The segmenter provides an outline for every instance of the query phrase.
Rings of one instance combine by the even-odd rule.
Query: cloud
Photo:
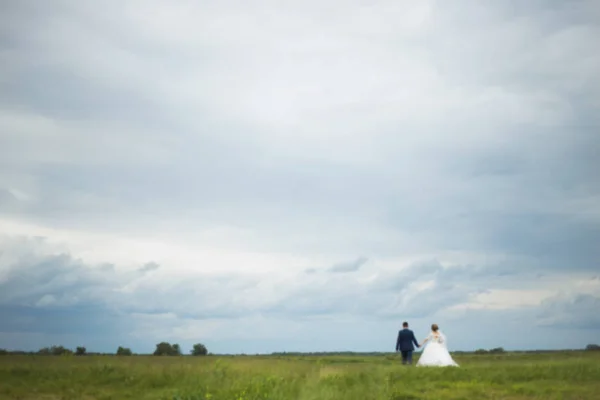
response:
[[[542,304],[542,308],[539,315],[538,324],[542,326],[562,328],[577,328],[595,330],[600,329],[600,319],[595,311],[600,305],[600,298],[597,291],[595,295],[582,293],[569,295],[558,295],[544,300]]]
[[[551,299],[567,286],[590,296],[597,290],[597,279],[582,278],[568,283],[566,277],[538,277],[537,271],[517,271],[511,267],[446,265],[434,259],[397,266],[391,269],[377,263],[351,274],[307,274],[299,271],[292,280],[264,273],[257,275],[208,274],[201,271],[175,275],[151,262],[132,268],[109,264],[92,265],[74,258],[50,240],[42,238],[4,238],[0,247],[0,313],[6,322],[4,333],[21,332],[25,334],[76,335],[80,342],[103,343],[100,336],[112,335],[121,343],[137,340],[141,352],[156,340],[175,340],[183,343],[192,342],[200,337],[218,347],[221,340],[244,341],[279,337],[286,332],[292,335],[312,329],[323,320],[340,322],[326,326],[334,332],[347,324],[359,324],[366,321],[378,325],[408,319],[429,323],[433,320],[445,322],[452,332],[456,317],[462,313],[503,310],[514,313],[536,311],[540,326],[549,327],[544,312],[554,317],[554,323],[574,323],[563,319],[575,310],[563,307],[559,314]],[[589,307],[579,308],[578,315],[582,321],[593,314],[592,298],[585,298]],[[235,335],[227,331],[240,324],[254,330],[252,336],[237,330]],[[262,325],[259,329],[254,325],[258,320]]]
[[[160,265],[154,262],[149,262],[142,266],[139,270],[141,272],[149,272],[154,271],[160,268]]]
[[[100,335],[115,335],[127,333],[132,329],[131,321],[128,320],[128,316],[100,307],[83,306],[73,307],[69,306],[55,307],[56,303],[38,304],[34,306],[27,306],[5,305],[0,306],[0,314],[5,322],[2,332],[17,332],[25,334],[45,333],[50,335],[57,334],[73,334],[82,337],[88,336],[93,337]]]
[[[209,6],[190,1],[167,4],[157,1],[79,3],[56,0],[39,5],[22,1],[4,5],[0,18],[0,275],[2,313],[12,320],[21,312],[40,324],[8,323],[14,329],[26,329],[33,344],[43,340],[46,324],[61,310],[113,319],[119,340],[155,327],[155,335],[192,337],[194,331],[266,349],[291,334],[297,347],[334,345],[315,331],[338,337],[347,330],[357,332],[344,346],[369,347],[386,339],[366,339],[375,329],[362,330],[363,321],[394,331],[396,320],[406,317],[428,326],[432,317],[476,329],[476,321],[506,321],[505,336],[523,329],[506,322],[516,320],[563,336],[567,323],[571,337],[586,340],[595,331],[585,324],[595,300],[591,276],[598,270],[600,233],[599,126],[600,58],[592,45],[600,33],[598,3],[586,0],[574,4],[530,2],[515,5],[401,1],[345,2],[343,7],[308,1],[289,4],[268,0],[260,5],[233,0]],[[74,340],[67,325],[63,330],[48,325],[47,337]],[[228,329],[245,333],[239,337],[227,336]],[[20,340],[12,331],[6,340]],[[102,338],[97,345],[114,346]]]
[[[345,273],[358,271],[369,259],[365,257],[358,257],[357,259],[350,262],[344,262],[336,264],[329,268],[328,271],[334,273]]]

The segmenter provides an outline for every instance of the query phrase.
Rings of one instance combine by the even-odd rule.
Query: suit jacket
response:
[[[415,351],[413,344],[417,347],[419,346],[414,334],[412,330],[407,328],[399,331],[397,339],[396,347],[396,351]]]

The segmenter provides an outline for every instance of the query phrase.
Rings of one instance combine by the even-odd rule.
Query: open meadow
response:
[[[460,364],[461,368],[420,368],[402,366],[397,355],[363,356],[209,356],[203,357],[181,356],[177,357],[161,356],[39,356],[25,355],[0,357],[0,399],[50,400],[67,399],[180,399],[243,400],[290,399],[313,400],[343,399],[347,400],[386,399],[390,400],[451,399],[600,399],[600,352],[583,352],[509,353],[495,355],[455,354],[454,358]]]

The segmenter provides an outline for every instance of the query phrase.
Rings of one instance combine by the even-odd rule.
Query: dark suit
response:
[[[420,347],[418,343],[413,332],[410,329],[406,328],[399,331],[397,339],[396,347],[396,351],[401,351],[403,364],[412,364],[412,353],[415,349],[413,343],[416,347]]]

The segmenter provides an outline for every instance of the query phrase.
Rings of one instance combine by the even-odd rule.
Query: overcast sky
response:
[[[600,54],[593,43],[600,37],[600,3],[596,1],[408,1],[148,0],[68,1],[0,1],[0,348],[34,349],[55,344],[87,346],[89,351],[114,351],[120,344],[138,352],[151,352],[159,341],[179,342],[186,353],[194,342],[204,343],[211,352],[332,351],[393,351],[401,322],[408,319],[418,338],[425,338],[432,322],[440,325],[453,351],[502,346],[508,349],[579,348],[600,341],[600,121]]]

